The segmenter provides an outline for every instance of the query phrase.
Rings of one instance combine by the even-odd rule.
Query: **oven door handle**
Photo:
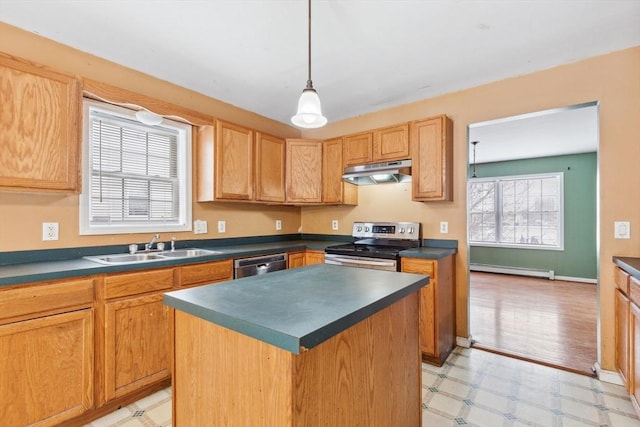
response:
[[[376,261],[364,260],[360,258],[356,259],[349,257],[339,257],[334,256],[330,257],[326,257],[324,262],[329,264],[338,263],[343,263],[365,265],[378,266],[395,267],[395,261]]]

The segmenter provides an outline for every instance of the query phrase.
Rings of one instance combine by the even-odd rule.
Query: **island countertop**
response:
[[[428,284],[430,277],[421,275],[319,264],[306,267],[280,271],[216,284],[166,293],[164,297],[165,304],[179,310],[297,354],[304,350],[312,348]]]

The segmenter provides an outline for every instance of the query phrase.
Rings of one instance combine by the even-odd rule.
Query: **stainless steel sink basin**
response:
[[[142,262],[157,261],[167,259],[159,254],[161,253],[138,253],[134,254],[116,254],[97,256],[88,256],[84,258],[99,263],[112,265],[119,264],[139,263]]]
[[[188,248],[186,249],[177,249],[174,251],[167,251],[161,252],[161,256],[172,258],[195,257],[214,254],[219,254],[222,252],[202,249],[196,248]]]
[[[185,249],[178,249],[174,251],[153,252],[149,252],[130,254],[114,254],[94,256],[86,256],[85,259],[107,265],[117,265],[138,263],[158,261],[180,258],[190,258],[214,254],[219,254],[222,252],[195,248],[189,248]]]

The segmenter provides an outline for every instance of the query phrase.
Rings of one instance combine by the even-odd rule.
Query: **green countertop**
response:
[[[0,286],[4,286],[77,277],[98,274],[124,272],[153,268],[172,267],[197,263],[276,253],[310,249],[315,250],[324,250],[327,246],[345,243],[342,241],[316,240],[288,240],[284,241],[216,246],[205,244],[194,244],[190,242],[189,246],[217,251],[221,253],[192,258],[170,259],[145,263],[121,265],[105,265],[84,259],[80,253],[76,258],[57,261],[53,260],[37,261],[5,265],[0,265]],[[400,252],[401,257],[410,257],[438,259],[455,253],[456,249],[446,248],[420,247]]]
[[[310,349],[428,284],[430,277],[421,275],[318,264],[311,266],[287,270],[220,283],[166,293],[164,297],[165,304],[187,313],[297,354],[304,349]]]

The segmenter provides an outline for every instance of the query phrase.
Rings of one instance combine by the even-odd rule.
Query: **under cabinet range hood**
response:
[[[358,185],[367,185],[387,183],[398,183],[411,182],[411,160],[407,160],[393,161],[387,162],[359,165],[345,168],[345,172],[342,177],[345,181]]]

